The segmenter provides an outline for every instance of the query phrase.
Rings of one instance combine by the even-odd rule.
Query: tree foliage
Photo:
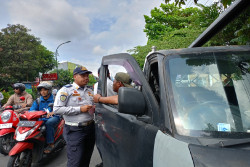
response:
[[[209,45],[249,45],[250,43],[250,8],[249,8],[243,12],[232,22],[227,25],[221,32],[216,35],[209,41]]]
[[[68,70],[59,69],[58,72],[58,80],[55,80],[53,84],[53,86],[60,88],[61,87],[68,84],[73,83],[74,79],[73,81],[73,73]],[[54,70],[50,73],[56,73],[56,70]]]
[[[195,29],[199,30],[205,27],[207,27],[219,16],[221,9],[216,3],[211,6],[207,7],[203,5],[198,5],[203,9],[196,8],[190,7],[192,8],[183,8],[175,6],[175,4],[162,4],[160,5],[160,9],[156,8],[152,9],[151,12],[151,16],[144,15],[145,21],[146,23],[144,31],[146,34],[148,38],[148,40],[155,40],[160,39],[164,36],[170,32],[177,30],[184,29]]]
[[[73,78],[73,73],[68,70],[59,69],[58,72],[58,80],[55,80],[53,84],[54,87],[58,87],[59,88],[65,85],[73,83],[74,79]],[[91,73],[89,76],[89,81],[88,85],[90,86],[94,86],[93,85],[96,81],[93,75]],[[54,70],[50,73],[56,73],[56,70]]]
[[[223,8],[227,8],[234,0],[221,0],[219,2],[225,7]],[[175,4],[179,6],[183,5],[187,5],[185,4],[190,0],[175,0]],[[199,0],[194,0],[192,1],[196,4],[200,2]],[[170,2],[172,0],[164,0],[166,4]]]
[[[148,38],[147,46],[138,46],[133,49],[129,50],[135,58],[141,67],[143,67],[145,57],[151,50],[152,46],[156,46],[157,50],[185,48],[189,46],[220,14],[220,7],[215,4],[209,7],[204,6],[200,4],[200,8],[192,8],[194,7],[183,9],[172,4],[161,4],[159,9],[155,8],[151,10],[151,16],[144,16],[146,24],[144,30]]]
[[[41,43],[40,39],[29,33],[31,31],[24,26],[19,24],[13,25],[8,24],[8,26],[2,29],[0,33],[0,48],[2,48],[0,52],[0,82],[1,86],[5,86],[6,87],[13,82],[32,81],[38,76],[39,72],[44,72],[50,70],[56,64],[53,53],[45,48]]]
[[[152,46],[156,46],[158,50],[185,48],[189,46],[223,11],[223,7],[217,4],[219,3],[215,3],[210,6],[206,6],[199,4],[199,8],[192,8],[194,7],[184,9],[179,7],[174,4],[161,4],[159,8],[155,8],[151,10],[151,15],[149,16],[145,15],[144,17],[146,22],[144,31],[148,37],[148,41],[146,46],[137,46],[133,49],[129,50],[135,58],[141,67],[143,67],[145,57],[151,50]],[[209,41],[203,46],[227,45],[236,44],[249,44],[250,40],[250,9],[248,9],[239,16],[235,21],[231,23]]]

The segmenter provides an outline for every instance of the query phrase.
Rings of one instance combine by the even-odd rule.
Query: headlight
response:
[[[9,121],[9,120],[11,116],[11,112],[10,111],[6,111],[2,113],[1,118],[2,122],[5,122]]]
[[[18,141],[24,141],[28,135],[29,136],[33,131],[34,133],[34,131],[37,127],[39,125],[37,125],[28,131],[25,131],[27,132],[20,134],[22,133],[19,133],[18,129],[19,131],[19,127],[17,128],[15,132],[17,142]]]

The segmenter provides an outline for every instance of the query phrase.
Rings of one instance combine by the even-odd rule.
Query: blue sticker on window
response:
[[[230,124],[223,123],[219,123],[217,124],[218,130],[218,131],[229,132],[231,131]]]

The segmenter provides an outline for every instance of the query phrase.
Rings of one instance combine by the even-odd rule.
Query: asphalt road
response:
[[[45,160],[42,166],[41,164],[41,167],[66,167],[67,165],[67,160],[66,149],[64,148],[63,150],[54,155],[50,158]],[[100,163],[101,161],[101,159],[97,150],[95,146],[94,151],[91,159],[90,166],[91,167],[95,167],[95,165]],[[1,154],[0,155],[0,167],[7,167],[8,159],[9,161],[9,156],[5,156]]]

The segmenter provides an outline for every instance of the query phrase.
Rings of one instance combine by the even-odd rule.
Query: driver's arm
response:
[[[11,95],[6,104],[4,106],[3,104],[3,108],[7,106],[12,106],[14,103],[14,95]]]
[[[95,96],[94,94],[94,102],[99,103],[113,104],[114,105],[118,104],[118,95],[110,96],[106,97],[102,97],[100,94],[96,94]]]

